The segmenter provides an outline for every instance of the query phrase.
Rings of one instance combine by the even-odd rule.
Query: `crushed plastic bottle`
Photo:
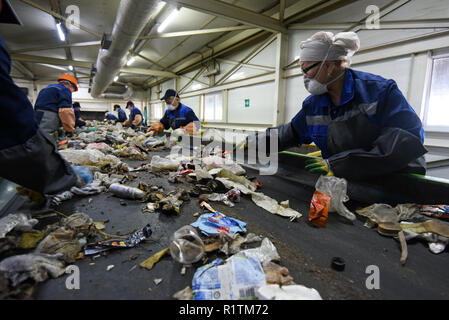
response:
[[[145,194],[143,191],[137,188],[131,187],[126,185],[118,184],[111,184],[109,188],[109,192],[110,192],[117,196],[117,197],[131,199],[140,200],[144,198]]]
[[[205,248],[204,244],[197,231],[192,226],[188,225],[181,228],[174,233],[170,239],[170,253],[173,259],[183,264],[188,265],[192,264],[201,260],[205,253]]]

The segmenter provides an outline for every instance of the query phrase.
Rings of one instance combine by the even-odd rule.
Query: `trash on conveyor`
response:
[[[330,200],[331,200],[329,195],[316,190],[315,191],[311,200],[309,215],[309,221],[314,225],[320,227],[326,227],[327,224],[328,214],[330,204]]]
[[[162,258],[164,256],[169,252],[169,248],[165,248],[167,249],[164,249],[155,254],[141,263],[140,262],[140,266],[149,270],[151,270],[157,262],[159,262]]]
[[[39,221],[31,218],[24,214],[19,213],[17,214],[10,214],[0,219],[0,239],[5,238],[8,233],[15,229],[15,230],[25,232],[29,232],[33,230],[33,228]]]
[[[137,188],[131,187],[126,185],[114,183],[115,184],[111,184],[109,188],[109,192],[120,198],[132,199],[136,200],[140,200],[144,198],[145,194],[143,191]]]
[[[91,195],[98,194],[105,191],[105,187],[100,186],[91,184],[83,187],[82,188],[74,187],[71,188],[70,191],[66,191],[59,194],[55,196],[51,197],[51,203],[56,206],[58,206],[63,202],[72,199],[75,195],[82,196],[87,196]]]
[[[190,286],[188,286],[185,288],[177,292],[173,295],[173,298],[179,300],[193,300],[193,294],[192,290]]]
[[[336,212],[340,215],[352,221],[356,219],[355,215],[347,209],[343,203],[349,201],[347,194],[347,182],[345,179],[332,176],[321,176],[318,180],[315,187],[317,191],[319,191],[330,196],[329,212]]]
[[[262,193],[252,192],[251,195],[252,200],[255,204],[271,213],[286,217],[290,219],[290,221],[294,221],[302,216],[302,214],[294,210],[287,206],[284,201],[284,205],[280,205],[277,201],[267,196]]]
[[[171,159],[169,158],[163,158],[157,155],[152,157],[151,161],[150,166],[152,172],[171,171],[177,171],[180,165],[180,161]]]
[[[225,194],[214,193],[207,195],[207,197],[208,201],[217,202],[222,202],[226,205],[230,207],[234,207],[234,203],[233,202],[229,200],[228,196]]]
[[[208,203],[203,202],[199,205],[208,209],[213,213],[205,214],[201,215],[196,222],[192,223],[191,226],[199,228],[201,232],[207,236],[217,235],[222,234],[235,234],[239,232],[246,233],[246,223],[233,218],[227,217],[221,213],[213,209]]]
[[[367,217],[370,220],[368,226],[374,226],[381,223],[389,223],[398,222],[399,220],[397,212],[394,208],[389,205],[385,204],[375,204],[368,207],[357,210],[356,211],[357,214]]]
[[[310,288],[300,285],[294,285],[280,286],[277,284],[270,284],[258,288],[256,294],[259,300],[322,300],[322,299],[319,293],[316,289]]]
[[[261,246],[257,248],[243,250],[238,253],[239,255],[243,255],[248,257],[252,257],[256,259],[260,262],[262,266],[266,266],[272,261],[280,261],[280,257],[275,246],[267,237],[262,240]]]
[[[399,239],[401,247],[401,255],[400,262],[404,265],[406,262],[408,255],[408,250],[405,236],[403,231],[399,222],[388,222],[386,223],[379,223],[378,228],[378,233],[384,236],[396,237]]]
[[[449,205],[424,205],[420,206],[420,213],[425,215],[428,216],[439,218],[449,219]]]
[[[22,283],[30,279],[36,282],[41,282],[46,280],[50,274],[51,278],[56,278],[65,273],[64,263],[60,260],[62,255],[58,254],[53,255],[47,254],[40,254],[32,253],[34,254],[19,255],[13,256],[5,259],[0,262],[0,274],[7,278],[11,287],[16,287]]]
[[[256,292],[257,288],[266,284],[265,275],[261,265],[256,258],[242,256],[237,254],[229,258],[222,265],[223,259],[216,259],[211,263],[197,269],[192,280],[192,289],[195,300],[241,300],[239,299],[252,300],[257,299]]]
[[[258,236],[252,233],[249,233],[245,238],[240,235],[232,239],[226,239],[230,241],[226,241],[221,247],[219,247],[220,251],[224,253],[229,256],[237,253],[242,250],[241,249],[241,245],[246,244],[263,241],[262,240],[259,236]]]
[[[127,248],[132,248],[134,247],[143,241],[148,239],[152,234],[152,230],[149,224],[140,230],[135,232],[129,236],[126,240],[120,239],[112,239],[101,241],[91,244],[87,244],[84,248],[84,256],[94,255],[101,252],[107,251],[112,249]]]
[[[182,264],[186,265],[190,265],[201,260],[203,258],[205,251],[205,247],[203,242],[196,230],[192,226],[188,225],[181,228],[174,233],[170,239],[170,253],[173,259]]]
[[[285,267],[284,267],[272,262],[270,262],[263,266],[263,268],[265,275],[267,284],[277,284],[281,286],[284,286],[294,284],[293,279],[290,275],[289,270]]]
[[[62,254],[62,257],[66,262],[71,263],[75,261],[79,253],[86,242],[86,238],[92,236],[96,231],[94,222],[90,217],[82,213],[76,213],[60,221],[59,226],[57,225],[50,226],[50,228],[57,228],[48,234],[39,244],[36,249],[36,253],[55,254]]]
[[[201,165],[205,167],[208,171],[209,170],[216,168],[221,168],[226,169],[230,171],[235,175],[239,176],[245,174],[246,172],[241,166],[232,160],[216,156],[210,156],[201,159]]]
[[[228,199],[234,203],[238,203],[240,202],[240,198],[241,194],[239,190],[235,189],[233,189],[229,191],[224,195],[226,195]]]

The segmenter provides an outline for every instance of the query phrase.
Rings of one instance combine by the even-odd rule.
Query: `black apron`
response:
[[[327,140],[329,155],[329,161],[331,169],[337,176],[349,179],[356,180],[379,176],[396,172],[426,174],[426,164],[423,156],[427,151],[419,138],[407,131],[399,128],[378,128],[370,121],[366,112],[359,104],[353,107],[353,117],[331,120],[328,126]]]

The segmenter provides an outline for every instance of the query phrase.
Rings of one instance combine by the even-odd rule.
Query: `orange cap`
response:
[[[75,88],[75,92],[78,91],[78,83],[77,79],[73,76],[69,74],[63,74],[57,81],[64,80],[71,82],[74,86]]]

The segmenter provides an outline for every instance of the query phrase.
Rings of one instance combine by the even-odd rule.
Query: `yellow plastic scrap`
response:
[[[401,223],[401,228],[406,231],[409,231],[420,234],[421,233],[426,233],[428,232],[435,233],[441,236],[445,237],[449,237],[449,225],[446,223],[440,221],[434,220],[427,220],[427,221],[420,223]]]
[[[24,249],[31,249],[36,247],[39,242],[39,241],[43,239],[45,235],[45,231],[40,232],[42,233],[24,233],[18,245],[19,248]]]
[[[167,248],[155,254],[146,260],[141,263],[140,262],[140,266],[149,269],[147,270],[151,270],[157,262],[159,262],[164,255],[168,252],[169,252],[169,248]]]

